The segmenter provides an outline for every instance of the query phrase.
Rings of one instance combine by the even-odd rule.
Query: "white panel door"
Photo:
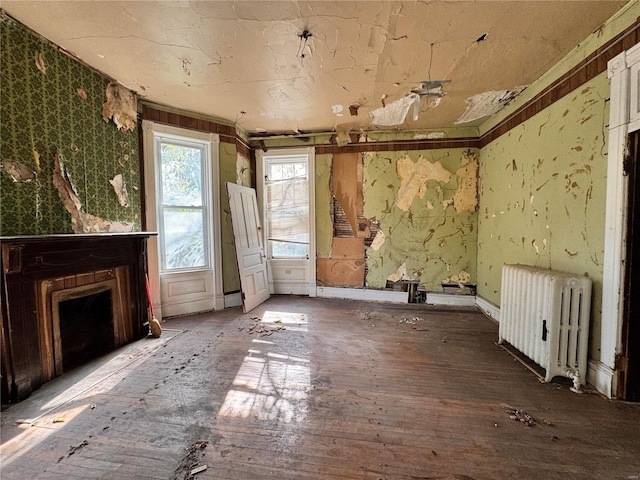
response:
[[[269,292],[266,261],[263,245],[259,211],[258,212],[255,190],[250,188],[227,182],[227,189],[239,271],[243,302],[243,309],[245,313],[259,305],[269,298]]]

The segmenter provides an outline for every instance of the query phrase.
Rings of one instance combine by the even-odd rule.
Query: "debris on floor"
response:
[[[192,476],[203,471],[207,469],[207,465],[201,465],[199,466],[194,468],[190,471],[190,475]]]
[[[90,443],[86,440],[83,440],[79,445],[75,446],[70,446],[70,448],[66,455],[67,456],[61,456],[57,461],[57,463],[61,462],[64,459],[74,454],[79,450],[88,445]]]
[[[416,317],[408,318],[408,317],[399,321],[399,323],[403,323],[412,325],[416,325],[419,321],[420,322],[424,321],[424,319],[420,317]]]
[[[287,329],[282,323],[282,319],[276,319],[272,322],[279,325],[270,326],[266,323],[261,323],[262,318],[258,316],[251,316],[250,319],[255,321],[256,323],[247,327],[247,334],[257,334],[260,336],[269,336],[278,331]],[[239,330],[242,331],[245,327],[240,327]]]
[[[205,452],[204,451],[208,445],[208,441],[197,441],[187,448],[180,464],[173,473],[171,480],[187,480],[192,478],[197,473],[204,471],[208,467],[205,465],[200,465],[200,459],[204,456]]]
[[[284,325],[278,325],[274,327],[269,327],[265,324],[261,323],[258,323],[248,327],[247,332],[250,334],[256,333],[260,336],[271,336],[274,332],[287,329]]]
[[[424,318],[420,317],[406,317],[400,320],[399,320],[398,324],[404,324],[411,325],[411,329],[417,331],[429,331],[428,329],[424,328],[418,328],[419,323],[424,321]],[[405,333],[407,332],[403,332],[401,333]]]
[[[520,409],[513,408],[508,408],[505,412],[509,414],[510,419],[524,423],[526,427],[536,426],[537,423],[533,417]]]

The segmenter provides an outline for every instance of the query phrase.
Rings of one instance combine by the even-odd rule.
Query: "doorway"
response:
[[[629,152],[624,162],[625,174],[628,178],[627,228],[624,297],[622,332],[622,350],[619,358],[621,370],[618,383],[618,396],[629,401],[640,401],[640,296],[634,291],[640,284],[640,270],[639,266],[640,258],[640,171],[638,164],[640,157],[640,131],[635,131],[629,135]]]
[[[263,214],[264,236],[264,243],[266,251],[271,293],[316,296],[315,231],[315,163],[313,147],[303,149],[271,150],[267,152],[258,152],[257,175],[258,199],[260,210]]]

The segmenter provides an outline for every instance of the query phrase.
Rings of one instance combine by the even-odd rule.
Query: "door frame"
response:
[[[627,276],[624,266],[626,261],[628,236],[627,224],[629,192],[629,179],[624,170],[624,162],[627,151],[629,133],[640,129],[639,79],[640,67],[640,43],[630,49],[619,54],[608,62],[607,75],[610,81],[610,101],[606,196],[606,206],[601,324],[600,361],[590,360],[589,366],[588,379],[598,390],[609,398],[619,397],[626,367],[623,360],[626,353],[623,336],[625,321],[625,287]]]
[[[640,271],[638,264],[640,257],[640,246],[637,241],[639,233],[640,221],[640,129],[629,134],[629,153],[625,161],[625,172],[628,176],[627,232],[627,248],[626,253],[622,336],[621,340],[622,344],[619,362],[621,369],[618,378],[618,385],[616,396],[631,401],[640,402],[640,298],[634,294],[635,290],[640,283]]]
[[[256,152],[256,190],[259,210],[262,214],[263,236],[263,242],[267,258],[267,266],[269,270],[270,292],[274,294],[290,294],[307,295],[314,298],[317,294],[316,275],[316,256],[315,207],[315,149],[311,146],[301,148],[292,148],[272,149]],[[267,237],[267,225],[264,180],[265,175],[264,162],[264,157],[273,156],[286,156],[289,155],[307,155],[308,161],[309,189],[309,259],[271,258]],[[300,273],[306,271],[306,278],[300,280]],[[294,279],[289,281],[285,278],[290,274]]]
[[[224,308],[224,301],[222,271],[220,190],[219,181],[219,135],[161,124],[147,120],[142,121],[143,139],[145,210],[146,230],[156,232],[158,228],[157,207],[157,184],[159,172],[157,168],[155,146],[156,136],[174,136],[201,141],[210,142],[209,161],[211,165],[211,176],[208,183],[211,195],[211,218],[209,218],[211,244],[211,273],[207,270],[193,272],[194,276],[198,277],[200,281],[211,284],[212,298],[207,300],[185,296],[185,301],[193,304],[194,311],[219,310]],[[151,294],[155,315],[158,319],[175,314],[170,307],[164,306],[161,298],[160,263],[158,239],[155,235],[148,240],[148,271]],[[168,273],[162,275],[173,276],[177,273]]]

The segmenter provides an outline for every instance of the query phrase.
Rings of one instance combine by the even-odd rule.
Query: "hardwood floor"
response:
[[[30,398],[2,412],[1,479],[185,479],[197,465],[207,465],[194,479],[546,479],[638,479],[640,475],[640,405],[606,400],[596,393],[573,394],[565,383],[544,384],[496,344],[498,327],[475,309],[447,309],[413,305],[393,305],[298,297],[274,297],[247,315],[238,308],[165,321],[161,339],[147,338],[51,381]],[[528,414],[536,422],[532,427],[523,422]]]

